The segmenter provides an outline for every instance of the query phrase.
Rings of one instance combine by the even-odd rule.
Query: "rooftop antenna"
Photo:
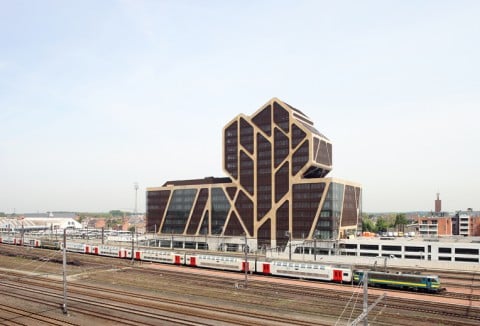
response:
[[[134,216],[138,215],[137,214],[137,195],[139,187],[138,182],[136,182],[134,183],[135,195],[135,201],[134,212]]]

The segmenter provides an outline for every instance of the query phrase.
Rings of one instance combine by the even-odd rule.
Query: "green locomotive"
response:
[[[371,286],[385,287],[419,291],[433,292],[436,293],[444,290],[441,286],[439,278],[437,275],[407,274],[409,273],[394,273],[374,271],[368,271],[368,285]],[[355,270],[353,274],[353,283],[359,283],[363,281],[364,270]]]

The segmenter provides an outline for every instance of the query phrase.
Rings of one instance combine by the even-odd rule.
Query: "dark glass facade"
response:
[[[319,132],[304,113],[275,98],[267,103],[251,116],[239,115],[225,126],[223,132],[223,167],[229,178],[211,178],[168,182],[161,187],[147,189],[147,227],[150,232],[155,226],[159,232],[168,234],[240,236],[245,235],[256,238],[259,247],[285,246],[289,239],[310,239],[314,238],[333,239],[344,236],[355,231],[361,214],[361,187],[357,184],[325,177],[332,170],[332,145],[329,139]]]

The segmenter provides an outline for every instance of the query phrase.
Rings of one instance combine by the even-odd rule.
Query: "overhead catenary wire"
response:
[[[349,306],[351,301],[355,295],[356,293],[356,297],[353,308],[352,309],[352,315],[356,304],[356,302],[360,293],[360,291],[358,291],[361,287],[363,282],[361,280],[356,286],[354,285],[351,286],[355,289],[345,305],[335,324],[335,326],[339,323],[348,306]],[[351,317],[352,316],[350,316],[349,321]]]

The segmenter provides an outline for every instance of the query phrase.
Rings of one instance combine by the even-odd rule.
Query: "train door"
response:
[[[196,262],[196,258],[195,256],[191,256],[190,259],[190,266],[197,266]]]
[[[99,251],[98,247],[94,247],[93,249],[93,253],[96,255],[100,254],[99,253]]]
[[[341,270],[333,270],[333,281],[336,282],[342,282],[342,275],[343,271]]]
[[[432,287],[432,279],[430,278],[426,278],[426,287],[427,289],[431,289]]]
[[[268,263],[263,263],[262,268],[264,276],[265,275],[269,275],[271,272],[270,268],[270,264]]]
[[[85,253],[88,254],[90,253],[90,246],[88,245],[86,245],[85,249]]]
[[[179,255],[174,255],[174,264],[177,265],[181,265],[181,256]],[[191,258],[191,264],[192,262],[195,263],[194,257]],[[193,262],[192,260],[193,258]]]
[[[135,259],[137,260],[141,260],[141,252],[140,251],[136,251],[135,254]]]
[[[247,270],[248,272],[249,267],[249,263],[247,262],[242,261],[242,267],[241,271],[243,271]]]

